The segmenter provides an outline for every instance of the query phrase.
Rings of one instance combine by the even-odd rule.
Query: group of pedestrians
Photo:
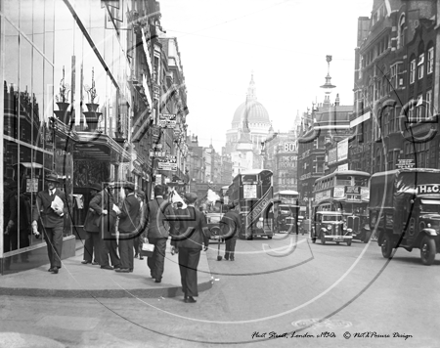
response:
[[[139,241],[141,230],[145,222],[145,215],[142,210],[144,207],[145,194],[140,190],[135,196],[135,188],[133,183],[127,183],[123,186],[125,197],[120,207],[117,205],[108,185],[105,182],[103,185],[95,184],[90,184],[89,187],[92,197],[84,224],[84,229],[86,233],[86,237],[84,245],[84,257],[83,264],[92,264],[99,265],[103,269],[126,273],[133,272],[134,266],[134,246],[139,247]],[[119,243],[117,243],[117,238],[116,225],[119,233]]]
[[[133,183],[124,184],[125,197],[121,204],[117,204],[108,185],[104,183],[88,185],[92,195],[84,224],[84,228],[87,234],[84,245],[84,257],[83,264],[98,264],[102,269],[125,273],[133,272],[135,254],[139,254],[143,243],[149,242],[154,245],[154,251],[147,261],[151,276],[159,284],[163,278],[167,240],[171,237],[171,253],[178,253],[178,258],[184,302],[189,304],[197,301],[193,298],[198,296],[197,279],[197,269],[202,249],[207,250],[210,235],[205,216],[194,206],[198,196],[193,193],[187,193],[184,197],[187,206],[178,205],[174,208],[167,198],[167,187],[160,185],[154,186],[154,199],[147,203],[145,192],[136,191]],[[61,260],[64,216],[67,212],[66,194],[57,188],[58,180],[56,175],[51,174],[45,177],[46,188],[38,193],[36,199],[36,207],[32,216],[32,228],[35,233],[41,227],[46,241],[50,265],[49,271],[53,274],[57,274],[62,266]],[[234,260],[235,241],[240,221],[238,214],[231,211],[225,214],[222,223],[227,240],[225,259]]]
[[[184,297],[184,302],[189,303],[197,302],[193,297],[198,296],[197,285],[197,268],[203,246],[207,249],[209,242],[209,231],[205,218],[201,212],[193,206],[198,196],[190,192],[184,196],[188,206],[184,210],[181,206],[174,209],[171,203],[167,199],[167,187],[160,185],[154,186],[154,199],[147,203],[145,199],[145,194],[141,191],[135,192],[134,184],[128,183],[124,185],[125,198],[121,204],[117,206],[108,188],[95,184],[90,185],[92,196],[84,226],[87,235],[84,247],[84,264],[99,264],[101,268],[126,273],[134,272],[134,256],[139,253],[143,243],[147,242],[154,245],[154,251],[147,261],[151,276],[156,283],[161,283],[164,271],[167,240],[171,237],[172,254],[178,253],[179,266]],[[118,231],[118,245],[116,241],[116,227]],[[109,264],[109,255],[112,265]]]

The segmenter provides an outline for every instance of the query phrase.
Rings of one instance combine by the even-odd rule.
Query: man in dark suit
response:
[[[148,203],[148,223],[149,221],[147,236],[149,243],[155,245],[153,256],[148,258],[147,262],[151,275],[155,280],[156,283],[160,283],[161,281],[164,270],[164,263],[167,240],[169,236],[169,232],[173,225],[172,217],[174,216],[174,211],[170,203],[167,202],[163,197],[165,189],[162,185],[154,186],[154,199]]]
[[[89,204],[89,209],[87,213],[86,218],[84,222],[84,230],[86,233],[86,238],[84,243],[83,264],[88,264],[92,263],[93,258],[93,254],[97,263],[92,264],[100,264],[100,252],[101,248],[100,229],[101,209],[96,207],[92,202],[96,201],[97,194],[101,189],[101,185],[95,183],[91,183],[88,187],[90,191],[92,198]]]
[[[220,222],[220,227],[222,235],[225,240],[225,260],[235,261],[235,247],[238,236],[240,231],[242,227],[241,219],[239,213],[234,209],[236,208],[234,203],[232,203],[228,206],[228,210],[225,214]]]
[[[146,202],[146,196],[143,191],[139,190],[137,193],[137,197],[140,203],[140,212],[138,217],[139,219],[138,224],[140,233],[139,236],[134,239],[135,258],[139,257],[140,261],[144,259],[141,253],[143,243],[144,233],[145,228],[148,223],[148,206]],[[146,234],[145,237],[146,239]]]
[[[197,195],[193,193],[186,193],[185,200],[188,205],[186,209],[180,209],[176,215],[176,234],[172,235],[172,253],[178,252],[178,255],[182,286],[182,290],[184,294],[184,303],[196,303],[194,296],[198,296],[197,269],[200,258],[200,254],[204,244],[206,252],[209,244],[209,230],[205,218],[201,212],[194,207],[194,204],[197,199]]]
[[[121,267],[115,271],[124,273],[133,272],[134,266],[134,240],[139,234],[139,227],[137,224],[139,220],[139,216],[140,204],[134,193],[135,188],[133,183],[125,183],[124,188],[126,197],[122,204],[118,229],[120,234],[119,239],[119,251],[121,262]]]
[[[50,266],[49,271],[56,275],[61,267],[61,256],[63,239],[64,219],[64,214],[67,213],[67,206],[66,197],[64,193],[55,186],[59,183],[58,176],[54,173],[45,176],[46,189],[37,193],[36,200],[36,209],[34,209],[32,219],[33,220],[32,225],[37,227],[37,221],[40,217],[44,236],[47,244],[48,255],[50,262]]]
[[[116,232],[115,227],[117,216],[120,212],[118,207],[116,207],[115,201],[109,187],[108,183],[104,183],[104,189],[97,194],[96,199],[92,206],[96,205],[95,208],[99,211],[100,208],[102,213],[101,222],[101,233],[102,245],[100,257],[101,257],[101,268],[106,269],[112,269],[109,264],[109,255],[113,267],[116,269],[121,268],[121,262],[117,252]]]

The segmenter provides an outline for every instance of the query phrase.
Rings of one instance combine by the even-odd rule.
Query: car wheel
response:
[[[324,233],[321,232],[320,238],[322,246],[323,244],[324,246],[326,242],[325,239]]]
[[[382,241],[381,248],[382,254],[384,258],[388,258],[391,256],[392,252],[392,239],[389,233],[386,233]]]
[[[351,246],[352,240],[348,240],[347,242],[347,246]]]
[[[272,239],[272,236],[267,236],[268,239]]]
[[[436,245],[434,239],[431,238],[427,236],[425,236],[422,240],[421,246],[420,248],[420,252],[422,263],[429,266],[433,263],[435,259],[436,249]]]
[[[341,242],[336,242],[336,245],[339,245],[340,243]]]

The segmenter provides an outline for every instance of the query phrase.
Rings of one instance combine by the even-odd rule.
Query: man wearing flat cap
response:
[[[206,252],[209,244],[209,230],[204,215],[194,206],[197,199],[197,195],[193,193],[188,193],[183,197],[188,205],[186,209],[180,209],[176,217],[176,232],[172,237],[172,252],[178,252],[179,267],[181,276],[182,288],[185,303],[192,303],[196,302],[193,296],[198,296],[197,275],[197,269],[200,258],[200,254],[204,244]]]
[[[119,251],[121,262],[121,267],[115,271],[124,273],[133,272],[134,266],[134,239],[139,235],[138,227],[140,204],[134,193],[135,185],[129,182],[124,184],[125,198],[122,204],[119,223],[118,227],[120,235],[119,238]]]
[[[47,244],[48,255],[50,262],[49,272],[56,274],[61,267],[61,256],[63,239],[64,219],[64,214],[67,213],[67,205],[65,193],[56,187],[59,182],[58,176],[54,173],[49,173],[45,178],[46,189],[37,193],[36,200],[36,207],[33,212],[32,219],[33,220],[32,225],[37,227],[37,221],[40,217],[44,236]]]

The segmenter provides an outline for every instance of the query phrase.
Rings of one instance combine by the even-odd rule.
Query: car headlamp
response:
[[[327,228],[327,230],[331,230],[332,229],[332,225],[328,225]]]

